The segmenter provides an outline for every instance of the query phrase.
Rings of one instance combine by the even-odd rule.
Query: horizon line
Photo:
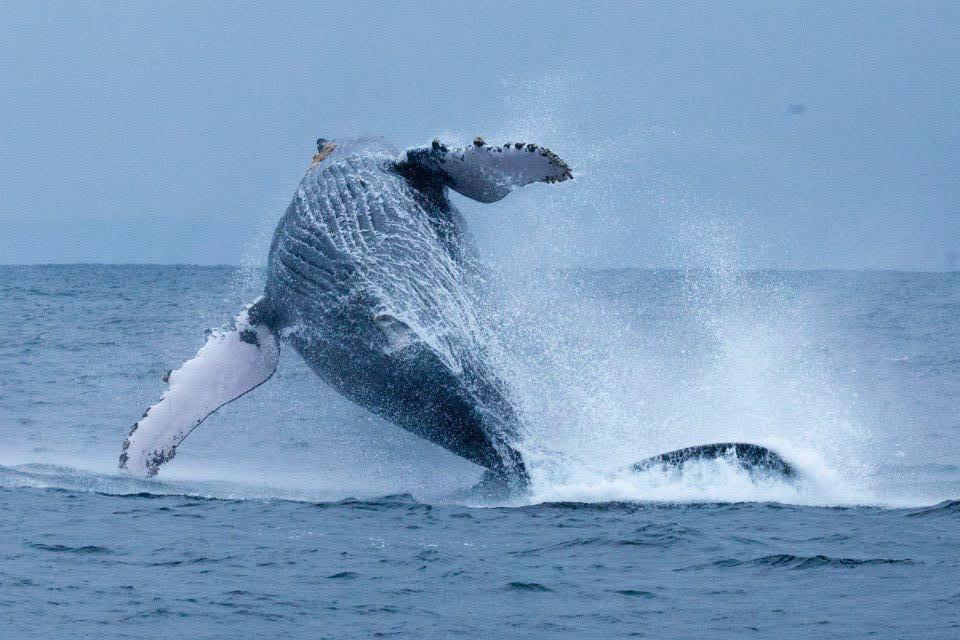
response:
[[[220,263],[211,264],[176,262],[113,262],[81,261],[73,262],[0,263],[0,268],[27,267],[189,267],[217,269],[236,269],[249,268],[242,264]],[[736,271],[753,272],[851,272],[942,274],[960,273],[960,269],[945,269],[939,270],[880,267],[826,267],[818,268],[772,266],[768,267],[745,267],[732,269]],[[708,271],[713,270],[708,266],[623,265],[598,267],[580,266],[556,267],[560,269],[590,271]],[[256,269],[267,268],[265,264],[255,267]]]

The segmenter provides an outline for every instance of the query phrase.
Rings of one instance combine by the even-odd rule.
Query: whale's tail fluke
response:
[[[406,167],[416,169],[416,173],[433,177],[446,186],[469,198],[486,203],[496,202],[518,187],[537,182],[559,182],[574,178],[570,167],[554,153],[548,149],[535,144],[517,143],[506,143],[502,145],[489,145],[479,136],[473,144],[465,148],[451,148],[436,139],[430,148],[409,149],[406,154]]]
[[[744,470],[751,476],[769,477],[788,480],[796,478],[798,474],[794,466],[785,461],[780,455],[768,448],[756,444],[733,442],[724,442],[688,447],[660,454],[641,461],[629,467],[632,471],[640,472],[658,468],[665,469],[678,469],[690,462],[703,461],[717,459],[726,461]]]
[[[158,403],[149,408],[133,427],[124,443],[119,466],[141,475],[154,476],[162,464],[173,458],[180,442],[207,417],[220,407],[238,398],[272,377],[278,361],[279,347],[276,337],[266,325],[251,320],[254,308],[247,308],[228,327],[211,331],[206,342],[196,355],[166,377],[169,387]]]

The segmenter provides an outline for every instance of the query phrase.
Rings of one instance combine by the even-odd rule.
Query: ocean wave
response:
[[[960,500],[948,500],[927,508],[915,510],[907,514],[907,517],[916,518],[939,517],[945,516],[949,517],[956,516],[960,516]]]
[[[577,537],[556,543],[510,551],[506,555],[517,557],[536,556],[566,551],[579,554],[582,549],[590,547],[642,547],[665,548],[679,544],[694,541],[704,534],[696,529],[671,522],[669,523],[650,523],[635,529],[632,535],[613,537]],[[630,510],[630,505],[618,503],[601,510],[607,511],[614,507],[619,513]],[[579,510],[597,511],[595,504],[581,504]],[[548,509],[551,505],[541,505]]]
[[[654,599],[657,597],[654,593],[647,591],[631,589],[623,589],[619,590],[614,590],[613,593],[626,596],[643,599]]]
[[[601,483],[595,486],[561,486],[544,490],[529,496],[509,498],[495,502],[479,502],[464,498],[461,492],[435,493],[425,496],[405,492],[359,497],[335,497],[320,495],[307,489],[301,491],[228,480],[164,480],[139,478],[120,473],[106,473],[44,463],[28,463],[9,466],[0,465],[0,490],[30,489],[63,492],[81,492],[124,499],[154,500],[175,497],[199,504],[205,501],[250,501],[306,504],[318,508],[333,508],[375,511],[397,509],[428,511],[435,505],[457,505],[479,508],[532,510],[572,510],[601,513],[606,512],[631,513],[644,510],[671,509],[705,509],[709,510],[839,508],[861,507],[908,511],[907,517],[949,516],[960,513],[960,501],[947,501],[931,506],[927,504],[884,504],[879,500],[869,501],[819,500],[797,501],[795,493],[781,495],[763,483],[752,496],[738,477],[732,495],[712,491],[708,496],[700,496],[696,490],[682,484],[669,487],[670,491],[644,491],[644,486]],[[649,525],[636,531],[636,536],[601,541],[625,546],[668,546],[694,538],[695,534],[678,525]],[[580,499],[562,500],[544,499],[546,495],[568,495]]]
[[[702,536],[702,531],[675,523],[669,523],[663,524],[651,523],[638,528],[632,537],[620,540],[616,544],[623,546],[669,547],[679,543],[692,541]]]
[[[74,547],[60,544],[52,544],[34,543],[27,546],[33,549],[50,552],[57,553],[88,554],[96,554],[100,555],[111,554],[111,550],[105,547],[93,545],[87,545]]]
[[[332,500],[314,500],[304,497],[289,497],[278,491],[274,494],[259,487],[247,487],[224,483],[211,483],[183,484],[140,479],[117,475],[91,473],[54,465],[30,464],[10,468],[0,465],[0,491],[33,490],[60,493],[86,493],[125,500],[153,500],[176,499],[189,501],[176,506],[185,507],[210,502],[269,502],[307,505],[317,508],[339,508],[365,510],[411,509],[429,511],[433,505],[418,500],[411,493],[391,494],[363,499],[351,498]]]
[[[805,556],[789,554],[775,554],[749,559],[724,559],[677,569],[679,571],[713,569],[723,569],[744,567],[751,568],[763,568],[794,569],[799,570],[823,568],[855,568],[869,566],[904,564],[911,565],[918,563],[911,559],[869,558],[840,558],[823,555]]]
[[[506,585],[507,589],[524,592],[552,592],[552,589],[542,584],[534,582],[512,581]]]

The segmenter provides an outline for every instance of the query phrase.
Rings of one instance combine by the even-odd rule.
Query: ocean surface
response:
[[[960,273],[780,272],[633,270],[490,274],[487,319],[497,331],[496,361],[525,420],[523,452],[533,467],[531,495],[489,503],[470,492],[482,470],[352,406],[318,380],[289,348],[274,379],[216,413],[181,445],[177,457],[150,481],[117,472],[120,444],[130,426],[164,391],[163,374],[194,354],[207,328],[222,325],[258,292],[259,271],[216,266],[0,266],[0,638],[859,638],[960,638]],[[770,446],[801,471],[797,481],[756,480],[722,459],[638,474],[624,470],[630,463],[675,447],[739,439]]]

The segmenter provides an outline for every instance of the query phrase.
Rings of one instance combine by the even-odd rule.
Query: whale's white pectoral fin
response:
[[[169,387],[158,403],[149,408],[131,430],[123,445],[120,466],[138,474],[151,476],[156,474],[161,464],[173,458],[178,444],[209,415],[225,404],[241,396],[269,379],[277,366],[279,350],[278,341],[265,325],[251,324],[245,310],[235,320],[231,327],[212,331],[206,342],[193,359],[187,361],[167,377]]]
[[[535,182],[560,182],[573,177],[570,167],[552,151],[534,144],[508,143],[501,145],[489,145],[479,136],[470,147],[463,149],[452,149],[435,140],[430,148],[412,149],[407,152],[407,161],[443,176],[445,185],[465,196],[484,203],[490,203],[502,199],[515,188]]]

